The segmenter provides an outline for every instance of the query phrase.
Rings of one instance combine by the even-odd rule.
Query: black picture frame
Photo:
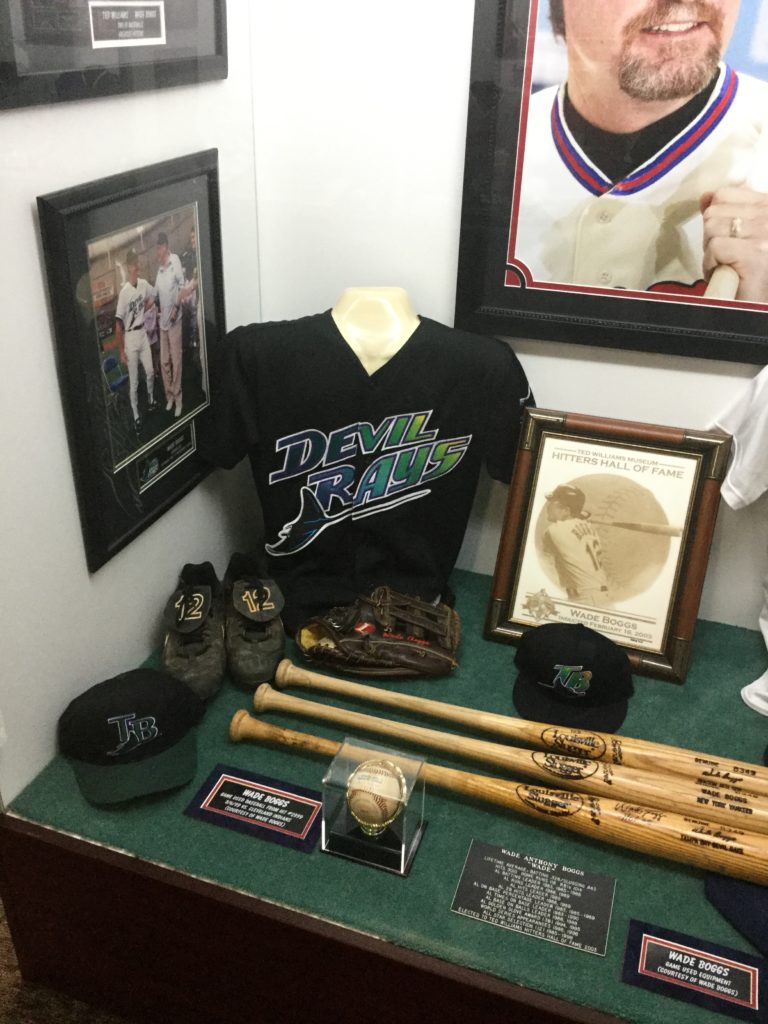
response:
[[[197,83],[228,77],[226,0],[128,0],[121,4],[103,0],[0,0],[0,110]],[[118,16],[129,10],[130,21],[119,21]]]
[[[768,305],[691,295],[655,294],[532,280],[518,262],[510,263],[510,248],[514,243],[515,205],[521,182],[526,138],[526,118],[538,6],[546,0],[475,0],[475,12],[455,314],[455,326],[481,333],[758,364],[768,363]]]
[[[529,629],[554,622],[587,626],[626,648],[634,672],[675,682],[685,680],[702,590],[732,439],[729,434],[603,418],[552,410],[527,408],[524,413],[516,462],[510,486],[485,626],[486,638],[516,645]],[[562,504],[569,501],[577,502],[569,511]],[[560,510],[549,506],[560,501]]]
[[[206,419],[210,395],[209,370],[225,326],[217,151],[213,148],[39,197],[37,203],[52,315],[57,366],[88,568],[92,573],[123,548],[204,478],[210,468],[198,453],[198,428]],[[181,402],[168,402],[163,380],[160,339],[146,322],[151,364],[135,356],[136,405],[140,420],[136,424],[132,399],[127,337],[121,354],[115,314],[126,277],[129,249],[139,255],[139,276],[155,284],[158,265],[157,237],[166,234],[170,251],[178,256],[186,289],[193,280],[196,286],[171,316],[182,324]],[[152,366],[154,409],[149,399],[148,364]],[[156,306],[155,319],[163,312]]]

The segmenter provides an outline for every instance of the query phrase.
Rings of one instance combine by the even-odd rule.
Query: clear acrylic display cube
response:
[[[377,744],[347,738],[331,763],[323,781],[322,850],[404,876],[408,873],[425,827],[423,816],[424,803],[423,760],[398,750]],[[373,800],[359,803],[360,792],[375,793]]]

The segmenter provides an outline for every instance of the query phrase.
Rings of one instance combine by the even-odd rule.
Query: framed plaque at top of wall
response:
[[[201,82],[227,77],[226,0],[125,0],[119,4],[110,0],[0,0],[0,110]]]

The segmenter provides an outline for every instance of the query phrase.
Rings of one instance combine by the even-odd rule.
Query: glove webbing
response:
[[[402,595],[386,587],[378,587],[372,593],[369,599],[378,622],[387,630],[394,631],[399,623],[405,624],[412,635],[419,637],[435,637],[448,638],[450,631],[450,615],[446,615],[446,610],[444,606],[437,607],[407,595]]]

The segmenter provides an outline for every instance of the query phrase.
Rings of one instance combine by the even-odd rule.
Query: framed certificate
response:
[[[526,409],[495,571],[486,629],[489,638],[515,644],[527,630],[552,621],[584,625],[626,647],[635,672],[680,682],[684,680],[731,439],[729,435],[591,417],[548,410]]]

